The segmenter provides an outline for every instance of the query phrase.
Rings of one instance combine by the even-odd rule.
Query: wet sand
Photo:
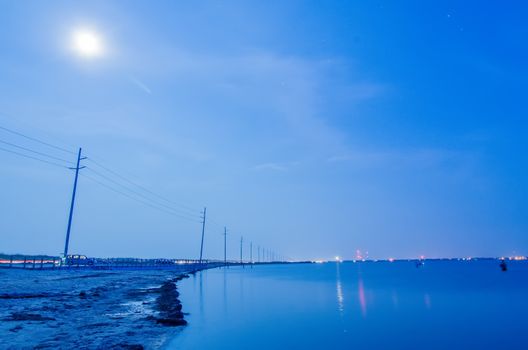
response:
[[[55,271],[34,271],[10,269],[0,269],[0,349],[160,349],[167,340],[173,338],[186,323],[176,283],[187,275],[183,271],[166,270],[152,271],[91,271],[87,270]]]

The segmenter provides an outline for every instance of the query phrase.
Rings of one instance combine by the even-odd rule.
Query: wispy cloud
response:
[[[359,167],[370,168],[375,167],[398,166],[406,167],[409,166],[416,166],[423,167],[434,166],[442,164],[461,163],[466,163],[472,160],[475,156],[471,153],[461,151],[430,148],[421,148],[417,149],[384,150],[370,151],[356,151],[333,155],[326,160],[331,163],[346,162]]]
[[[284,163],[276,162],[271,162],[259,164],[252,167],[251,169],[258,171],[271,171],[282,172],[290,170],[293,167],[297,166],[302,163],[299,161],[294,161],[290,162],[282,162]]]
[[[330,89],[340,102],[352,108],[354,104],[379,97],[385,92],[385,84],[362,79],[342,80],[335,78],[353,69],[345,62],[339,59],[315,59],[292,55],[287,55],[267,50],[256,50],[249,52],[204,54],[181,48],[175,48],[169,43],[161,43],[152,48],[149,52],[126,55],[130,58],[127,69],[138,71],[154,80],[159,80],[175,89],[184,89],[185,93],[199,94],[212,105],[218,97],[222,97],[220,108],[227,106],[234,106],[238,109],[242,108],[266,112],[266,125],[280,128],[280,132],[288,135],[289,139],[306,146],[307,151],[316,151],[320,149],[338,151],[344,149],[346,136],[341,129],[333,125],[332,110],[334,105],[328,105],[325,95]],[[256,119],[259,115],[253,114],[251,118]],[[144,62],[156,62],[146,66]]]
[[[152,94],[152,93],[151,89],[138,79],[134,77],[130,76],[129,79],[132,83],[146,93],[150,95]]]
[[[281,171],[279,172],[285,171],[289,168],[288,167],[284,165],[277,163],[262,163],[264,164],[259,164],[255,166],[252,168],[253,170],[262,171]]]

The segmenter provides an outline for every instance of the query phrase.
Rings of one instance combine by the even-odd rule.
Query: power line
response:
[[[176,212],[180,215],[182,216],[186,216],[190,218],[192,217],[194,219],[198,217],[184,212],[179,211],[176,209],[172,207],[156,201],[148,197],[147,197],[141,193],[134,190],[124,185],[105,175],[97,171],[90,167],[87,167],[87,171],[88,170],[110,182],[111,182],[124,189],[135,194],[135,195],[140,197],[148,201],[153,203],[158,206],[164,207],[172,211]]]
[[[83,175],[105,187],[136,201],[179,217],[188,220],[195,222],[198,215],[184,212],[156,201],[130,188],[91,168],[87,169],[101,177],[153,203],[148,203],[123,192],[110,187],[97,180],[87,176]],[[0,126],[0,129],[24,138],[70,154],[77,154],[66,149],[16,131],[2,126]],[[74,164],[71,161],[29,148],[18,145],[1,139],[0,143],[45,157],[70,164]],[[0,150],[6,152],[52,165],[63,168],[69,168],[68,166],[44,159],[5,148],[0,147]],[[142,188],[143,190],[163,199],[170,202],[170,201],[139,185],[129,180],[90,158],[91,161],[107,171],[138,187]],[[160,208],[165,206],[168,210]]]
[[[92,177],[85,174],[79,174],[84,177],[85,177],[98,184],[114,192],[143,204],[155,209],[162,211],[169,214],[192,222],[199,223],[199,221],[190,219],[190,218],[185,217],[181,216],[178,214],[147,202],[132,196],[126,193],[116,189]]]
[[[67,166],[57,163],[46,160],[36,157],[14,151],[0,147],[0,150],[11,153],[17,155],[27,158],[35,160],[52,165],[63,168],[65,168],[69,169]]]
[[[173,201],[168,199],[167,198],[156,193],[137,183],[112,170],[91,158],[91,157],[86,158],[99,167],[127,182],[132,185],[137,187],[146,192],[173,205],[175,205],[194,214],[196,213],[196,210],[187,206]]]
[[[32,149],[21,146],[18,145],[13,143],[2,140],[0,140],[0,143],[2,143],[16,148],[30,152],[56,160],[61,161],[72,164],[74,163],[70,161],[62,158],[53,156],[42,152],[36,151]]]
[[[23,137],[32,141],[37,142],[52,148],[71,154],[77,154],[74,152],[66,149],[52,144],[38,139],[24,134],[8,128],[1,126],[0,125],[0,129],[6,131],[15,135]]]
[[[114,184],[126,191],[121,191],[106,183],[85,174],[79,174],[109,190],[152,208],[191,222],[203,223],[197,220],[198,216],[196,210],[184,204],[178,203],[152,191],[107,167],[90,157],[88,159],[96,166],[142,191],[137,191],[130,187],[125,185],[102,173],[89,166],[88,170],[105,180]],[[30,148],[13,143],[0,139],[0,143],[23,151],[32,153],[41,157],[34,156],[19,152],[6,148],[0,147],[0,150],[9,153],[55,166],[69,169],[69,167],[63,164],[40,158],[45,157],[50,159],[68,164],[73,164],[72,161]],[[0,129],[12,134],[68,154],[76,155],[77,153],[70,150],[42,140],[11,129],[0,125]],[[217,221],[209,217],[210,223],[215,226],[222,227]],[[163,201],[172,205],[167,205],[160,202],[159,200]],[[242,243],[243,239],[241,237],[241,256],[242,254]],[[160,199],[156,200],[150,197],[154,197]]]
[[[178,214],[179,216],[186,217],[190,219],[195,220],[199,217],[198,215],[194,216],[183,212],[179,212],[179,211],[167,205],[163,204],[143,195],[143,194],[132,189],[95,170],[89,167],[88,166],[87,170],[92,172],[98,176],[132,193],[157,206],[163,207],[173,212]]]

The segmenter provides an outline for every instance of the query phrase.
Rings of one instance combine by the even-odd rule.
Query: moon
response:
[[[96,58],[101,56],[104,52],[104,48],[102,40],[100,35],[96,32],[92,30],[88,29],[78,29],[73,32],[72,37],[72,48],[75,53],[81,57],[86,58]]]

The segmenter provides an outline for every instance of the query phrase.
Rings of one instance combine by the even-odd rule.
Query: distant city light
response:
[[[356,260],[362,260],[363,258],[361,251],[358,248],[356,251]]]

